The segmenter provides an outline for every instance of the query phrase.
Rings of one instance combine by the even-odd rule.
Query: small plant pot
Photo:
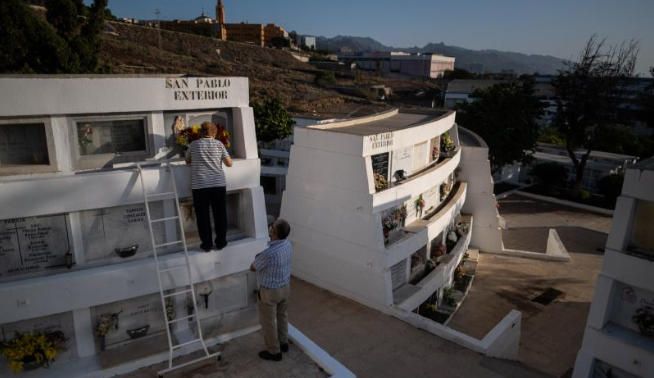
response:
[[[135,244],[128,247],[122,248],[117,248],[116,247],[115,252],[119,257],[124,258],[128,258],[134,256],[138,250],[139,246],[138,244]]]
[[[150,325],[145,325],[145,326],[134,329],[128,330],[126,332],[131,339],[135,339],[140,338],[146,336],[150,327]]]

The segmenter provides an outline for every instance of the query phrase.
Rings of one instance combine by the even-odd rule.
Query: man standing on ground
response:
[[[228,167],[232,167],[232,160],[226,148],[216,137],[218,130],[216,125],[211,122],[204,122],[201,126],[201,138],[192,142],[189,147],[186,157],[187,164],[191,164],[192,176],[192,185],[193,203],[196,214],[196,219],[198,231],[201,241],[201,249],[208,253],[213,247],[210,214],[211,209],[215,224],[215,247],[220,250],[227,246],[226,235],[227,227],[226,204],[226,182],[222,164]]]
[[[287,309],[290,287],[292,245],[287,239],[290,232],[290,226],[285,220],[279,219],[269,227],[270,242],[268,248],[256,255],[255,259],[249,269],[256,272],[259,287],[258,296],[258,304],[259,318],[266,346],[266,350],[259,352],[259,357],[265,360],[282,361],[282,352],[288,352],[288,320]]]

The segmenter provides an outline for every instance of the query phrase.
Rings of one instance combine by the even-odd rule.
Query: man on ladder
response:
[[[191,181],[194,208],[196,213],[196,219],[198,231],[201,241],[201,249],[208,253],[214,247],[219,250],[223,249],[227,244],[226,235],[227,227],[226,204],[226,184],[225,175],[222,167],[223,163],[226,167],[232,167],[232,160],[226,148],[216,137],[218,130],[216,125],[211,122],[204,122],[201,126],[201,138],[191,143],[186,156],[186,162],[191,165],[192,176]],[[210,210],[213,215],[215,226],[215,245],[212,235],[210,217]]]

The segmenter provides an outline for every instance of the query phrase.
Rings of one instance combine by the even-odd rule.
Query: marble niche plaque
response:
[[[105,336],[105,341],[106,349],[122,345],[134,341],[146,339],[154,335],[161,334],[164,330],[164,318],[159,293],[155,294],[144,296],[97,306],[92,308],[92,316],[94,328],[96,327],[102,315],[111,315],[116,314],[116,321]],[[98,336],[94,329],[96,340]]]
[[[71,312],[67,312],[26,320],[22,320],[17,322],[7,323],[0,325],[0,343],[8,341],[15,337],[16,332],[22,333],[35,332],[51,333],[60,331],[66,339],[63,350],[58,351],[55,363],[60,363],[63,361],[69,361],[77,357],[74,328],[73,317]],[[0,376],[4,376],[2,372],[6,370],[4,368],[0,370]],[[1,364],[7,360],[2,359]]]
[[[66,253],[70,251],[70,243],[66,215],[32,217],[0,220],[0,278],[43,271],[47,269],[66,267]]]
[[[256,299],[253,294],[256,284],[256,279],[253,273],[242,272],[200,283],[195,284],[196,300],[196,305],[205,337],[210,337],[234,331],[258,324],[255,307]],[[192,314],[192,304],[189,303],[190,297],[180,297],[175,304],[175,317],[179,318]],[[193,319],[187,322],[174,322],[171,330],[173,335],[179,339],[178,335],[185,335],[189,330],[194,334],[196,327]]]
[[[80,212],[80,220],[85,258],[86,262],[110,261],[114,262],[130,258],[140,258],[150,256],[152,250],[146,215],[145,204],[131,205],[93,210]],[[176,222],[162,222],[152,224],[156,243],[161,244],[169,241],[176,240]],[[150,203],[151,218],[155,219],[164,217],[164,201]],[[159,254],[181,249],[181,245],[158,250]],[[125,251],[134,246],[137,251],[132,255]],[[174,208],[174,204],[170,203],[169,207]]]
[[[654,293],[649,291],[622,283],[617,283],[614,292],[614,303],[616,304],[612,312],[611,321],[623,327],[639,333],[638,325],[631,319],[638,309],[646,307],[654,308]]]

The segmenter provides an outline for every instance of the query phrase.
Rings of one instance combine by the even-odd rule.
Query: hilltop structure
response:
[[[263,47],[269,45],[277,38],[288,38],[288,32],[280,26],[271,23],[267,24],[233,23],[225,23],[225,8],[222,0],[218,0],[216,7],[217,33],[217,38],[223,40],[252,43]]]

